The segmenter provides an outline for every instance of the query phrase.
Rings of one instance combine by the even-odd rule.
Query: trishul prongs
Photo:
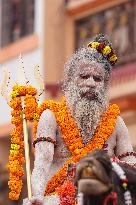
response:
[[[39,70],[39,66],[37,64],[34,69],[34,76],[38,86],[37,91],[36,99],[37,97],[37,100],[39,96],[41,96],[44,91],[44,81],[41,75]]]
[[[20,54],[18,59],[18,63],[17,78],[17,84],[19,85],[23,85],[24,86],[28,84],[29,82],[27,78],[26,77],[25,70],[24,69],[24,65],[22,57],[22,55]]]
[[[3,97],[7,102],[9,105],[10,99],[10,95],[7,93],[9,93],[8,89],[10,81],[10,72],[6,69],[8,68],[3,67],[5,68],[3,68],[4,76],[2,83],[0,87],[0,92]]]
[[[4,77],[2,83],[0,87],[0,91],[2,95],[9,105],[9,102],[11,98],[9,94],[9,90],[8,90],[10,82],[10,77],[11,79],[10,73],[6,68],[2,69],[4,70]],[[20,54],[18,59],[18,63],[17,78],[17,85],[25,86],[29,84],[30,83],[27,78],[25,73],[23,60],[21,54]],[[41,75],[39,70],[39,66],[37,64],[34,68],[34,77],[37,84],[37,92],[36,96],[37,100],[38,100],[40,96],[41,96],[44,91],[44,81]]]

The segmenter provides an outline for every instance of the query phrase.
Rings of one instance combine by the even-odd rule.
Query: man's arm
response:
[[[36,143],[35,148],[35,155],[34,168],[32,174],[32,192],[34,196],[44,196],[45,188],[47,184],[48,176],[50,167],[52,163],[54,152],[54,144],[46,141],[42,142],[43,141]],[[52,140],[56,140],[56,131],[57,127],[56,120],[54,115],[51,111],[47,109],[42,114],[39,121],[37,129],[37,138],[45,137],[48,138],[48,137],[52,139]]]
[[[129,135],[128,130],[122,118],[120,116],[117,118],[116,131],[117,138],[116,149],[116,156],[119,157],[120,160],[125,161],[129,163],[136,163],[136,157],[134,156],[133,155],[134,151],[133,153],[133,148],[131,143]]]

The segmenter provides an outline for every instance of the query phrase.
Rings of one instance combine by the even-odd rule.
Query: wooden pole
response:
[[[30,164],[29,149],[28,137],[27,122],[25,118],[25,114],[23,112],[23,126],[24,140],[25,156],[26,166],[27,182],[28,195],[28,199],[30,199],[32,197],[31,182],[31,177]]]

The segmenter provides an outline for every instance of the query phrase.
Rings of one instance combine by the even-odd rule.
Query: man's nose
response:
[[[88,78],[86,82],[86,86],[93,88],[95,87],[95,82],[93,78],[94,77],[89,77],[91,78]]]

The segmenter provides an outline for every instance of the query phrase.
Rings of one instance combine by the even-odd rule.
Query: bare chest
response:
[[[62,136],[61,131],[58,129],[56,133],[56,137],[57,145],[55,148],[54,153],[53,162],[51,166],[48,178],[49,179],[61,168],[66,161],[68,159],[72,156],[69,150],[68,149],[68,148],[64,142]],[[116,137],[114,132],[105,143],[107,152],[110,157],[114,156],[114,149],[116,145]]]
[[[55,147],[54,158],[55,162],[59,160],[65,159],[65,160],[71,157],[72,156],[70,152],[63,139],[63,138],[60,130],[59,127],[56,133],[57,146]],[[114,153],[116,146],[116,133],[115,130],[105,143],[104,147],[107,151],[107,152],[111,158],[114,154]]]

